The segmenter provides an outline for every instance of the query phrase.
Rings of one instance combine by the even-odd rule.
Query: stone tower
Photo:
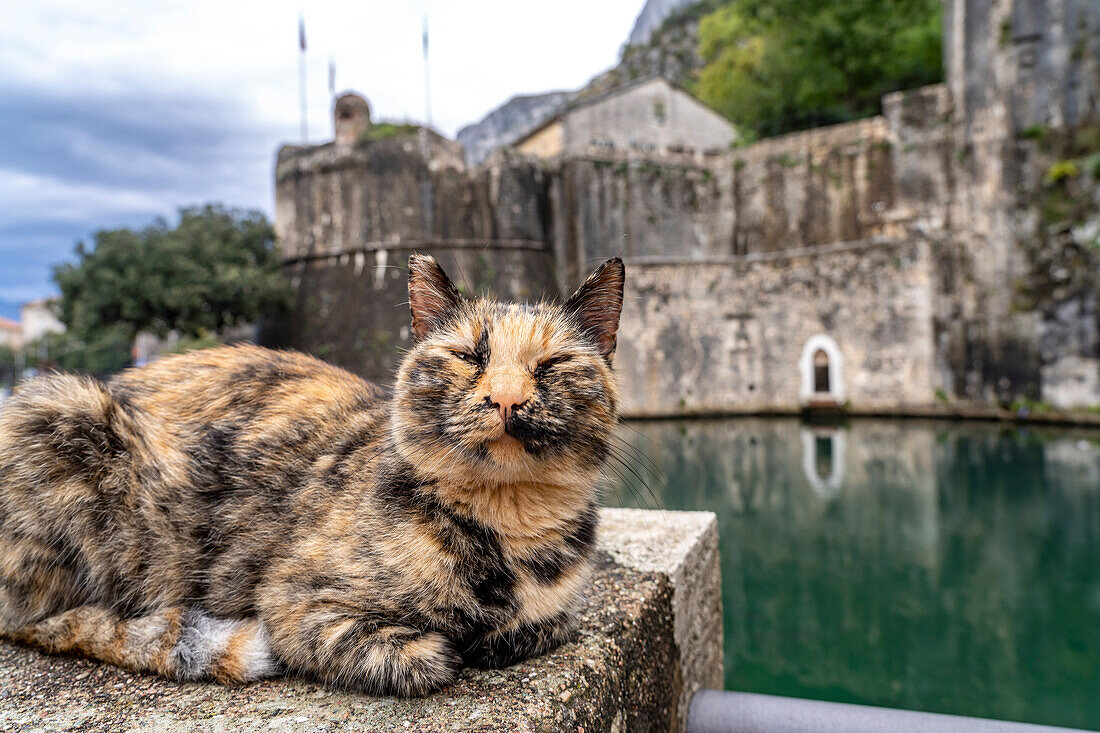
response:
[[[370,108],[366,98],[353,92],[346,92],[337,97],[334,107],[335,142],[337,146],[346,147],[354,145],[370,127],[371,123]]]
[[[1100,124],[1100,3],[1095,0],[947,0],[945,5],[944,62],[955,133],[954,191],[950,227],[971,258],[977,316],[970,329],[985,346],[974,355],[986,399],[1008,400],[1019,394],[1056,403],[1089,402],[1100,392],[1100,304],[1095,279],[1078,260],[1079,244],[1053,234],[1047,197],[1053,189],[1044,177],[1052,162],[1071,153],[1081,132]],[[1037,301],[1035,307],[1021,307],[1029,299]]]

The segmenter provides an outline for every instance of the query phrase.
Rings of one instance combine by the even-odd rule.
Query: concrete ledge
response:
[[[205,683],[176,683],[80,659],[51,657],[0,641],[0,731],[105,730],[186,731],[530,731],[592,733],[597,731],[682,730],[691,693],[700,687],[722,687],[722,635],[716,519],[712,513],[607,509],[601,513],[600,560],[575,641],[543,657],[493,672],[466,670],[454,686],[426,699],[376,698],[327,688],[301,679],[280,679],[234,688]]]

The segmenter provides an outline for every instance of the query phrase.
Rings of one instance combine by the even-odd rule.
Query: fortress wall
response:
[[[389,384],[402,354],[410,345],[407,282],[407,258],[413,251],[429,253],[436,257],[463,291],[503,293],[508,298],[532,301],[556,294],[552,257],[550,252],[526,249],[496,249],[429,247],[401,247],[301,261],[286,267],[297,287],[296,300],[281,332],[273,340],[280,344],[310,353],[380,384]]]
[[[786,135],[709,158],[660,156],[642,159],[616,155],[568,158],[552,171],[553,205],[562,214],[561,224],[555,228],[555,245],[569,263],[566,282],[573,283],[587,267],[610,256],[661,256],[684,259],[784,251],[878,237],[902,237],[914,217],[929,209],[943,209],[942,199],[911,201],[919,196],[938,197],[945,194],[938,189],[900,192],[895,169],[895,142],[886,119],[878,118]]]
[[[1100,405],[1100,269],[1093,241],[1100,203],[1089,161],[1100,135],[1100,12],[1092,0],[948,0],[945,9],[945,84],[885,96],[881,117],[782,136],[714,155],[600,153],[539,163],[507,155],[474,172],[461,172],[422,155],[418,140],[389,140],[338,151],[334,146],[283,149],[277,168],[277,229],[287,259],[303,286],[290,327],[298,347],[330,351],[334,360],[376,379],[394,363],[406,321],[400,277],[368,275],[402,261],[411,249],[442,253],[474,273],[472,288],[490,287],[504,299],[570,291],[598,262],[617,254],[629,258],[629,287],[619,359],[628,413],[651,414],[798,408],[797,351],[811,332],[831,333],[853,368],[848,397],[856,408],[889,410],[929,404],[938,390],[953,403],[1009,404],[1018,399],[1044,400],[1058,407]],[[1048,180],[1050,166],[1075,157],[1082,173],[1067,183]],[[376,357],[361,356],[371,343],[384,343]],[[840,243],[872,241],[861,250]]]
[[[415,251],[434,255],[466,294],[491,292],[508,299],[536,300],[557,294],[553,256],[547,244],[549,222],[548,187],[540,167],[520,161],[468,173],[449,167],[435,169],[423,156],[416,139],[391,139],[340,150],[331,145],[305,149],[285,148],[280,154],[276,175],[277,232],[288,272],[297,288],[295,304],[279,330],[268,337],[269,342],[306,351],[378,383],[388,383],[401,355],[410,343],[406,268],[408,256]]]
[[[938,386],[934,331],[936,265],[932,244],[923,240],[892,243],[862,243],[788,255],[754,256],[675,264],[628,262],[628,286],[615,364],[620,382],[623,413],[632,416],[764,411],[791,412],[802,408],[800,362],[806,342],[817,333],[832,337],[840,351],[843,395],[853,409],[869,410],[933,404]]]
[[[554,206],[561,210],[564,220],[555,231],[555,247],[565,253],[570,263],[569,284],[574,285],[597,263],[616,255],[630,257],[659,255],[688,258],[729,253],[732,218],[728,203],[730,188],[730,171],[727,167],[702,165],[685,160],[644,160],[610,156],[606,158],[585,157],[565,159],[554,172]]]
[[[791,134],[759,142],[732,153],[734,177],[730,203],[734,211],[732,254],[780,251],[903,233],[904,220],[899,218],[896,203],[896,178],[893,163],[893,146],[886,121],[879,117]]]
[[[432,155],[426,157],[415,137],[378,141],[343,149],[330,145],[307,148],[286,147],[280,153],[276,171],[276,228],[284,258],[290,260],[363,250],[368,251],[405,244],[427,246],[433,243],[458,240],[470,246],[505,239],[529,240],[528,246],[543,245],[548,239],[547,183],[537,163],[509,158],[505,165],[483,168],[472,174],[452,167],[436,167]]]

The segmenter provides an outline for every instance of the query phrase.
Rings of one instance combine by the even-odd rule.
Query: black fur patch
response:
[[[468,666],[492,669],[506,667],[528,658],[544,653],[565,641],[572,634],[572,619],[567,613],[560,613],[535,626],[527,625],[515,630],[478,639],[467,640],[462,649],[463,660]]]

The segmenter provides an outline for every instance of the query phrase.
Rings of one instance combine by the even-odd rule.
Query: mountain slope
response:
[[[626,44],[632,46],[641,45],[649,43],[651,36],[674,11],[693,4],[699,0],[647,0],[636,20]]]
[[[579,102],[634,80],[656,75],[662,76],[682,86],[689,86],[695,74],[704,64],[698,53],[698,29],[700,19],[719,4],[714,0],[703,0],[681,4],[670,12],[650,33],[646,43],[624,45],[619,62],[616,66],[594,77],[574,95],[573,101]]]
[[[465,146],[468,165],[475,166],[484,161],[494,149],[511,143],[560,110],[633,80],[658,75],[685,86],[703,64],[697,53],[698,24],[701,17],[721,4],[720,0],[647,0],[635,23],[634,28],[616,66],[595,76],[580,90],[515,96],[477,122],[458,131],[457,140]]]
[[[514,141],[560,109],[573,92],[553,91],[548,93],[515,96],[477,122],[460,129],[456,138],[465,147],[467,163],[473,167],[485,160],[493,150]]]

